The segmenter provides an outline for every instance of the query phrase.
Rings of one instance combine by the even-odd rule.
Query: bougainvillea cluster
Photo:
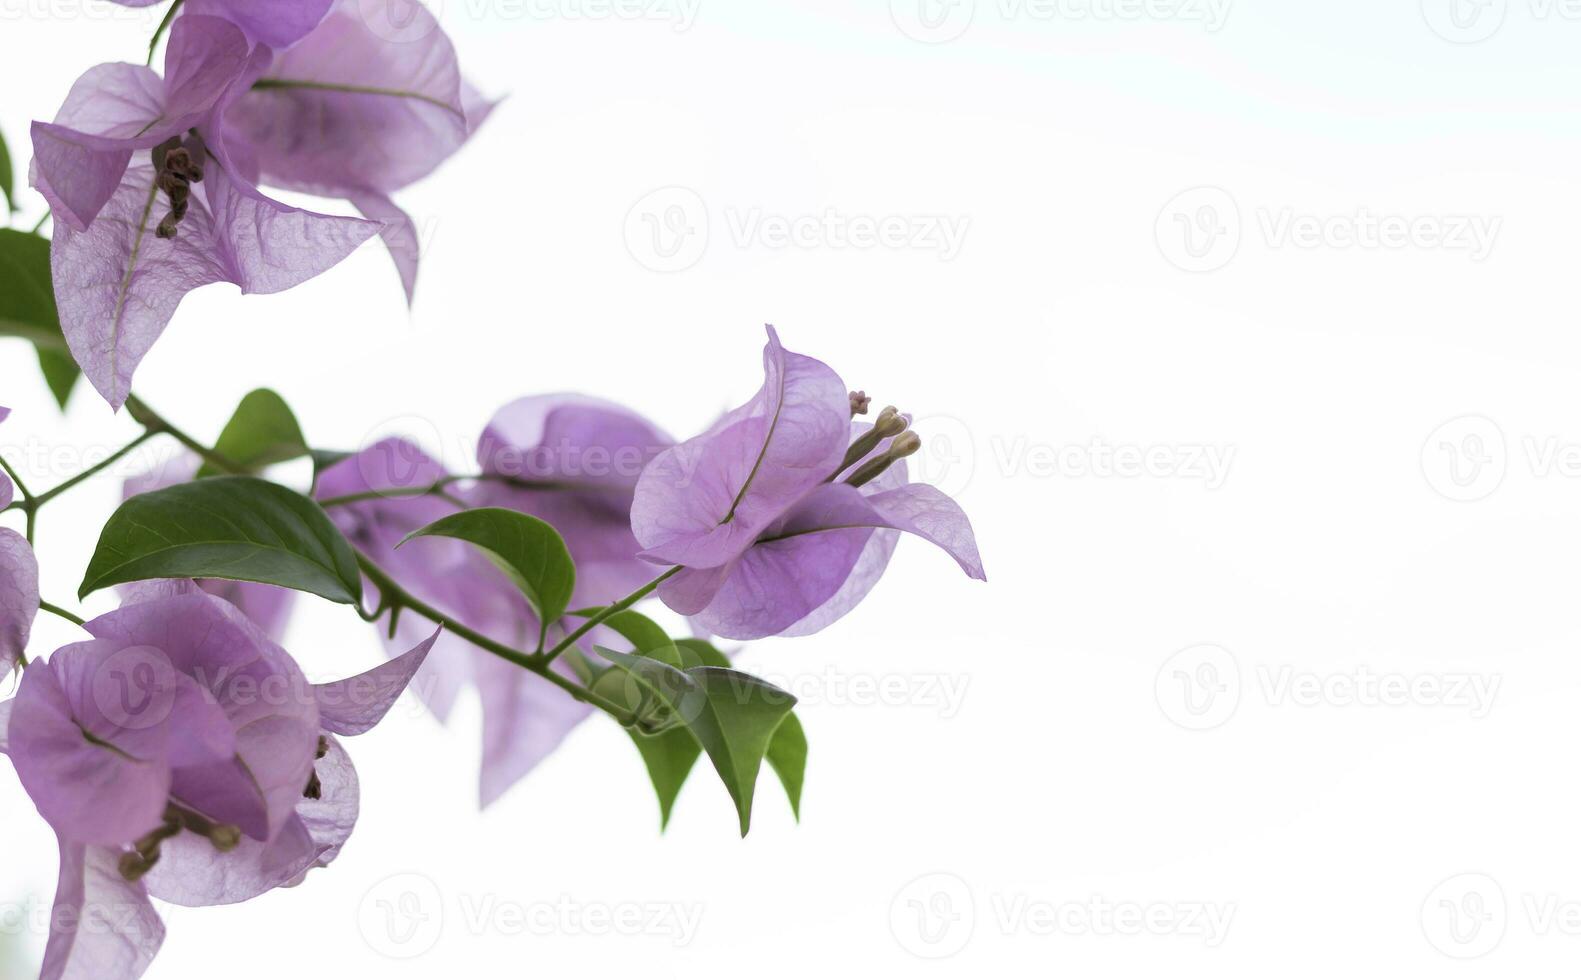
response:
[[[798,809],[808,746],[790,695],[737,669],[715,643],[814,634],[851,612],[883,577],[904,531],[942,548],[971,579],[985,578],[970,520],[950,497],[911,478],[906,461],[924,445],[909,415],[892,406],[877,410],[823,361],[787,349],[770,326],[758,392],[697,435],[680,441],[631,407],[578,394],[530,395],[505,404],[481,430],[473,463],[456,473],[403,437],[339,453],[309,444],[285,402],[267,390],[248,395],[212,446],[194,438],[133,394],[134,373],[188,291],[213,281],[273,293],[322,274],[374,235],[388,244],[409,298],[418,274],[414,227],[391,198],[460,149],[493,107],[460,77],[455,50],[429,12],[412,6],[403,36],[373,27],[366,0],[174,0],[161,73],[134,64],[97,65],[79,79],[52,120],[33,125],[31,179],[55,221],[47,262],[58,318],[45,325],[113,411],[124,407],[144,432],[120,454],[40,492],[0,458],[0,511],[22,516],[24,529],[0,528],[0,671],[20,674],[14,697],[0,702],[0,747],[59,844],[60,872],[43,969],[45,980],[135,980],[166,939],[151,898],[183,906],[232,905],[298,882],[334,861],[353,834],[360,802],[356,772],[341,740],[370,732],[409,687],[442,722],[469,690],[483,703],[481,806],[497,801],[595,713],[625,726],[649,769],[664,820],[686,775],[705,756],[726,786],[747,832],[757,776],[766,761]],[[114,586],[120,608],[87,621],[41,596],[35,520],[46,503],[156,437],[180,447],[158,466],[128,480],[84,574],[78,598]],[[384,642],[383,664],[339,683],[311,684],[302,666],[319,656],[310,639],[285,649],[293,609],[318,600],[348,605]],[[29,647],[41,612],[69,619],[84,636],[50,652]],[[266,196],[265,185],[340,202],[337,213],[304,210]],[[310,459],[312,484],[292,486],[273,464]],[[687,624],[679,639],[648,613]]]

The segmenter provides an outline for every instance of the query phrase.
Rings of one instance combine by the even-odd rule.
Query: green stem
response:
[[[34,541],[36,530],[36,507],[33,495],[17,472],[4,458],[0,456],[0,467],[9,477],[22,498],[21,502],[15,502],[10,506],[18,506],[25,511],[25,538],[31,545]]]
[[[161,22],[157,27],[155,33],[149,43],[147,59],[146,64],[151,65],[159,42],[163,35],[167,32],[179,9],[183,5],[183,0],[174,0]]]
[[[357,550],[358,566],[380,592],[381,607],[408,609],[480,648],[542,677],[559,686],[577,700],[599,707],[627,727],[637,722],[635,716],[618,705],[562,676],[551,668],[547,659],[531,655],[496,641],[464,625],[413,596],[400,586],[365,554]]]
[[[155,433],[146,431],[105,459],[52,488],[41,493],[32,500],[30,506],[34,509],[41,507],[50,500],[112,466],[145,442],[154,437]]]
[[[577,640],[611,616],[628,608],[652,592],[658,585],[681,570],[679,566],[668,570],[640,589],[597,613],[547,654],[529,654],[501,643],[460,623],[412,595],[399,585],[368,556],[357,549],[356,554],[359,567],[380,592],[380,609],[408,609],[484,650],[540,676],[560,687],[577,700],[602,709],[628,728],[638,720],[632,713],[552,670],[552,662]],[[201,444],[164,419],[134,395],[127,398],[126,406],[134,418],[151,432],[168,434],[217,468],[234,473],[244,472],[240,467]],[[358,610],[365,620],[371,616]],[[335,503],[337,498],[332,498],[325,505]]]
[[[326,509],[379,499],[394,499],[435,495],[464,508],[465,503],[444,493],[444,489],[456,483],[465,482],[493,482],[524,490],[558,490],[575,489],[575,484],[553,481],[529,481],[501,474],[483,473],[463,475],[451,475],[422,486],[365,491],[322,499],[318,503]]]
[[[53,604],[46,601],[40,601],[40,611],[47,612],[80,626],[84,625],[85,620],[79,616],[62,607]]]
[[[579,627],[541,657],[545,664],[551,663],[583,636],[611,617],[627,609],[650,594],[662,583],[682,570],[682,566],[674,566],[621,600],[604,607],[590,617]]]
[[[205,461],[228,473],[239,475],[247,475],[246,469],[204,445],[170,423],[134,395],[129,395],[125,404],[133,419],[151,433],[169,435]]]

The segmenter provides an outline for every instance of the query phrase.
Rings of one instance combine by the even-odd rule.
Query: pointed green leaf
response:
[[[0,291],[0,334],[21,337],[41,346],[65,349],[65,342],[60,328],[52,285],[49,241],[39,236],[12,229],[0,229],[0,281],[6,284]]]
[[[39,346],[36,351],[41,371],[59,407],[64,411],[67,406],[74,387],[82,373],[69,353],[54,348]]]
[[[697,741],[709,757],[735,803],[743,836],[748,834],[756,782],[772,740],[797,701],[792,695],[762,680],[736,670],[705,665],[682,671],[656,660],[596,647],[597,652],[625,673],[631,684],[667,709],[669,721],[683,726]],[[782,760],[794,774],[797,750],[792,733],[782,751]],[[799,807],[800,783],[796,778],[792,802]],[[805,740],[798,751],[805,758]],[[661,810],[665,805],[661,788]],[[609,674],[599,680],[608,683]]]
[[[634,653],[655,659],[676,667],[689,666],[684,664],[676,643],[652,619],[634,611],[626,610],[606,618],[602,625],[613,630],[632,643]]]
[[[730,667],[730,661],[725,655],[707,641],[694,638],[677,639],[675,642],[681,653],[687,667],[700,666]]]
[[[309,449],[294,414],[278,393],[268,389],[257,389],[244,397],[213,447],[217,454],[249,472],[255,472],[276,463],[292,460],[308,454]],[[217,475],[223,471],[206,462],[197,473],[199,478]]]
[[[51,277],[49,241],[39,236],[10,229],[0,229],[0,282],[6,285],[0,292],[0,335],[20,337],[34,344],[43,376],[58,404],[64,409],[79,372],[68,350],[59,325]]]
[[[216,578],[264,583],[313,593],[335,602],[357,604],[361,597],[361,579],[354,552],[317,503],[285,487],[250,477],[218,477],[143,493],[124,502],[104,527],[79,592],[79,599],[103,587],[142,580],[166,578]]]
[[[737,671],[714,667],[698,667],[685,672],[704,690],[707,706],[687,725],[706,751],[736,804],[743,838],[749,832],[754,793],[761,765],[776,731],[797,700],[788,693],[762,680]]]
[[[575,585],[575,566],[564,542],[552,526],[530,515],[499,508],[481,508],[450,515],[407,536],[402,543],[421,536],[443,536],[466,541],[484,550],[511,575],[538,613],[545,627],[564,615]]]
[[[797,716],[793,713],[785,716],[770,742],[766,758],[778,776],[785,789],[795,815],[799,822],[800,816],[799,809],[808,749],[805,733]]]
[[[14,197],[14,172],[10,156],[3,135],[0,135],[0,194],[4,195],[8,211],[14,214],[17,210]]]
[[[646,735],[636,732],[629,733],[642,757],[657,795],[661,812],[661,831],[667,828],[675,802],[702,751],[697,739],[686,728],[677,728],[657,735]]]

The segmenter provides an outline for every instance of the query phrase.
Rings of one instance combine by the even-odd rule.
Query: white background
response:
[[[403,200],[424,228],[424,267],[410,314],[386,255],[371,246],[307,287],[269,298],[217,286],[189,297],[136,381],[152,405],[207,438],[253,386],[281,390],[317,444],[339,448],[405,429],[459,469],[492,410],[521,394],[574,388],[627,402],[684,436],[757,389],[763,321],[876,397],[925,418],[925,469],[972,514],[991,582],[977,585],[924,543],[904,542],[886,580],[857,612],[814,638],[753,643],[743,661],[799,692],[812,748],[801,826],[765,778],[751,838],[738,842],[727,797],[705,769],[695,774],[664,837],[639,759],[616,726],[595,719],[489,813],[475,813],[478,711],[472,701],[443,729],[411,704],[350,747],[363,776],[363,821],[342,859],[304,885],[235,909],[176,911],[152,977],[804,977],[833,971],[918,976],[1564,976],[1581,954],[1577,771],[1579,482],[1563,451],[1581,443],[1575,292],[1577,21],[1542,0],[1466,4],[1458,29],[1447,0],[1236,1],[1216,31],[1198,17],[1206,3],[966,0],[947,5],[862,0],[660,5],[651,17],[566,1],[446,0],[441,17],[478,85],[509,98],[471,146]],[[153,22],[93,0],[0,0],[0,126],[24,162],[27,119],[50,116],[75,76],[96,61],[138,59]],[[136,432],[84,387],[61,422],[23,345],[6,341],[0,371],[6,453],[42,446],[101,452]],[[739,229],[758,217],[820,217],[966,221],[960,248],[855,246],[824,231],[782,247]],[[41,517],[45,596],[68,603],[116,492],[112,481],[74,492]],[[54,881],[54,842],[9,775],[0,782],[3,899],[47,903]],[[286,644],[319,677],[377,663],[375,637],[345,609],[305,601]],[[696,935],[588,933],[577,916],[638,906],[702,913]],[[392,947],[377,902],[417,899],[423,940]],[[1346,230],[1384,217],[1417,222],[1415,244],[1372,248]],[[1116,475],[1104,459],[1158,447],[1152,473]],[[1233,455],[1221,482],[1178,462],[1208,450]],[[1401,705],[1368,696],[1381,674],[1419,684]],[[676,260],[654,252],[647,216],[682,235]],[[40,487],[76,471],[70,456],[29,463]],[[1468,217],[1497,233],[1477,252],[1453,230]],[[35,633],[41,651],[75,636],[46,615]],[[23,929],[22,957],[39,955],[42,933]],[[1315,217],[1317,240],[1281,232]]]

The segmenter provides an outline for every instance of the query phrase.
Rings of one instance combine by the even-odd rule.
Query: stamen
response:
[[[315,770],[311,775],[308,783],[302,795],[307,799],[314,800],[320,800],[322,797],[322,784]]]
[[[187,213],[191,193],[190,184],[203,180],[203,171],[200,158],[207,154],[201,139],[196,133],[185,146],[177,136],[154,148],[152,156],[156,169],[156,187],[165,193],[170,203],[170,210],[159,223],[156,229],[156,236],[164,240],[176,237],[177,227]]]
[[[908,431],[895,438],[889,449],[881,456],[865,464],[844,482],[856,487],[861,487],[883,473],[895,462],[913,454],[921,448],[921,438],[914,432]]]
[[[150,871],[160,859],[162,842],[179,834],[181,829],[181,823],[171,815],[168,807],[163,824],[158,828],[136,841],[132,850],[121,854],[118,863],[118,870],[122,877],[129,882],[138,881]]]
[[[887,406],[878,415],[872,428],[853,441],[839,467],[828,477],[829,481],[833,481],[840,474],[859,462],[871,453],[883,439],[897,436],[906,430],[908,423],[894,406]]]
[[[849,392],[849,398],[850,410],[853,417],[866,414],[870,405],[871,399],[863,390]]]

